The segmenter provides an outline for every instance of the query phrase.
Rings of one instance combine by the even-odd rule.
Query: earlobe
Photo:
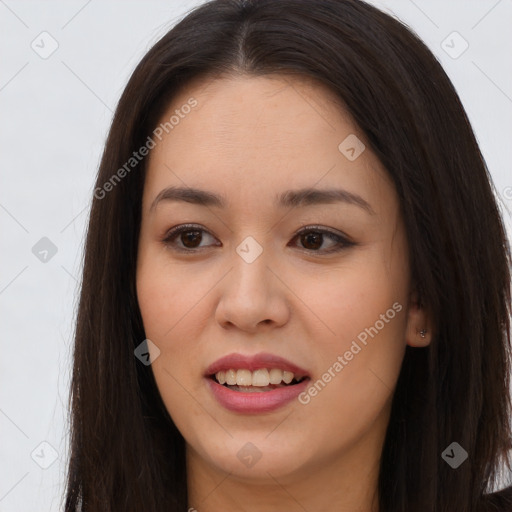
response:
[[[411,293],[409,305],[406,332],[405,338],[407,345],[414,347],[424,347],[430,344],[432,337],[432,326],[426,309],[421,303],[418,298],[418,293],[415,291]]]
[[[431,335],[428,329],[422,329],[416,331],[413,338],[407,338],[407,342],[410,346],[417,347],[424,347],[429,345],[431,340]]]

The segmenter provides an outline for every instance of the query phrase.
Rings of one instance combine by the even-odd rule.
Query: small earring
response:
[[[426,337],[427,330],[426,329],[422,329],[419,334],[420,334],[421,337],[424,338]]]

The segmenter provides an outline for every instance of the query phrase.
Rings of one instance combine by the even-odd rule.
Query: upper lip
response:
[[[209,377],[220,371],[225,371],[231,369],[247,369],[251,371],[264,368],[270,369],[275,368],[292,372],[298,377],[310,377],[307,371],[293,363],[279,356],[268,353],[261,353],[253,355],[245,355],[237,353],[232,353],[221,358],[214,362],[207,368],[205,376]]]

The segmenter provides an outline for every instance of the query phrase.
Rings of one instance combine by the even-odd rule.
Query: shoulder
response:
[[[481,512],[512,512],[512,486],[506,488],[496,492],[490,494],[484,495],[482,501],[482,505]]]

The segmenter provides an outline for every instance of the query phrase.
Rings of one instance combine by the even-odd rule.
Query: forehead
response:
[[[326,87],[310,79],[282,75],[244,76],[197,80],[177,94],[160,119],[160,126],[168,125],[150,156],[145,192],[154,196],[165,186],[176,185],[226,191],[225,195],[275,197],[276,191],[293,188],[313,188],[343,185],[347,188],[360,188],[371,182],[387,181],[387,176],[377,158],[367,148],[354,160],[349,160],[339,147],[347,140],[360,142],[362,147],[367,147],[364,135],[343,107],[342,102]],[[168,122],[173,115],[175,123],[170,127]],[[185,106],[195,104],[192,109]]]
[[[276,75],[253,76],[249,75],[239,75],[219,78],[207,78],[195,81],[175,96],[160,120],[163,124],[174,112],[181,110],[193,97],[197,102],[197,106],[179,122],[181,126],[175,126],[172,130],[175,142],[181,141],[180,133],[196,145],[201,146],[201,140],[215,141],[226,145],[229,140],[238,142],[246,148],[254,147],[259,142],[273,142],[274,147],[296,145],[304,139],[312,145],[321,133],[349,130],[353,132],[358,129],[335,94],[323,85],[307,77]],[[195,134],[191,134],[183,125],[193,123]],[[189,138],[196,134],[195,140]]]

